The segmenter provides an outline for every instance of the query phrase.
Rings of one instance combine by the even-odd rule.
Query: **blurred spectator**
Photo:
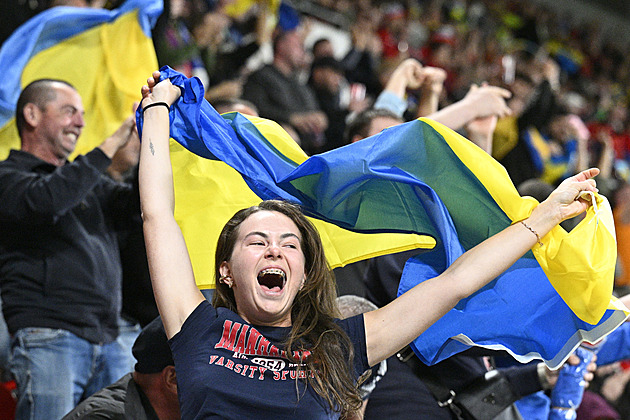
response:
[[[319,151],[331,150],[345,144],[343,137],[346,125],[346,120],[354,113],[361,112],[369,106],[370,99],[366,97],[365,85],[359,84],[349,85],[344,76],[344,72],[340,62],[330,55],[315,59],[312,64],[309,84],[315,93],[319,106],[324,112],[328,120],[328,127],[325,132],[326,142]]]
[[[376,97],[380,92],[382,87],[378,73],[382,50],[382,45],[376,31],[380,15],[379,8],[372,7],[367,10],[360,11],[355,21],[350,29],[352,44],[351,48],[342,60],[343,67],[346,71],[346,77],[350,83],[360,83],[366,86],[367,94]]]
[[[198,22],[193,23],[193,35],[201,50],[201,54],[209,79],[205,97],[210,101],[223,98],[237,98],[241,96],[244,81],[247,73],[246,64],[250,57],[257,53],[261,47],[270,42],[273,27],[269,25],[269,18],[270,12],[267,2],[260,2],[255,4],[242,14],[236,16],[227,14],[226,9],[230,2],[222,0]]]
[[[200,48],[193,36],[186,21],[194,12],[190,1],[184,0],[164,0],[164,11],[158,20],[153,31],[153,38],[156,50],[159,66],[167,65],[189,77],[195,76],[199,78],[206,87],[209,82],[209,77],[201,57]]]
[[[137,361],[133,372],[127,374],[113,384],[101,390],[85,400],[63,418],[65,420],[96,418],[145,420],[155,419],[160,420],[176,420],[180,418],[180,414],[177,390],[177,383],[174,362],[162,324],[161,318],[157,317],[149,323],[141,332],[133,345],[133,354]]]
[[[618,248],[618,267],[615,280],[616,287],[626,287],[630,286],[630,184],[625,183],[616,191],[615,200],[614,217]]]
[[[13,340],[10,366],[18,387],[17,418],[59,418],[87,396],[118,379],[129,367],[130,356],[117,340],[121,305],[121,262],[115,230],[138,220],[139,206],[137,191],[126,185],[116,183],[103,175],[114,155],[135,134],[134,119],[130,116],[117,131],[94,150],[68,163],[67,158],[73,152],[84,125],[82,99],[74,88],[63,81],[38,80],[25,87],[18,100],[16,116],[22,150],[13,150],[0,167],[2,205],[0,228],[2,241],[0,259],[3,313]]]
[[[222,54],[221,47],[226,44],[226,35],[231,24],[231,20],[224,12],[220,4],[205,13],[193,16],[190,20],[190,27],[194,41],[199,50],[202,65],[207,74],[207,80],[203,81],[206,89],[205,97],[209,100],[219,97],[239,97],[242,92],[242,81],[238,80],[239,75],[238,70],[244,63],[247,57],[255,52],[258,48],[255,44],[252,51],[247,51],[241,58],[235,50],[231,57]],[[232,60],[232,58],[235,62],[227,72],[223,64]]]
[[[630,158],[630,133],[628,130],[628,114],[627,105],[621,102],[613,105],[605,121],[592,121],[588,126],[590,132],[594,138],[610,140],[614,149],[616,159],[626,159]]]
[[[394,59],[400,57],[403,59],[409,57],[409,47],[407,39],[406,11],[402,3],[398,2],[391,2],[383,4],[383,20],[378,32],[383,48],[383,55],[384,59]]]
[[[574,170],[586,169],[589,165],[589,156],[588,147],[589,133],[582,121],[576,116],[558,112],[554,115],[547,125],[540,130],[535,127],[528,127],[521,135],[527,145],[534,167],[542,180],[551,184],[557,184],[566,177]]]
[[[514,117],[509,119],[512,126],[510,130],[513,134],[509,134],[514,140],[510,150],[502,145],[493,148],[504,152],[502,157],[497,156],[506,168],[516,186],[525,180],[537,177],[541,174],[542,168],[536,165],[530,141],[524,136],[529,128],[539,131],[545,131],[550,120],[556,111],[557,102],[555,92],[558,82],[558,67],[551,58],[541,63],[536,58],[526,54],[526,58],[523,63],[523,73],[517,72],[513,92],[515,101],[521,101],[522,106],[517,105],[514,109],[515,113]],[[541,71],[543,76],[541,80]],[[506,154],[505,150],[509,150]]]
[[[243,99],[237,98],[229,98],[225,99],[219,99],[212,102],[211,104],[215,109],[220,114],[228,112],[239,112],[242,114],[254,116],[259,116],[258,110],[254,104],[249,101]]]
[[[316,40],[313,44],[311,49],[313,58],[314,61],[321,58],[326,57],[334,57],[334,49],[332,44],[330,40],[326,38],[321,38]]]
[[[274,58],[272,63],[251,74],[246,81],[243,92],[243,97],[256,105],[262,117],[273,120],[294,130],[299,136],[298,140],[304,150],[309,154],[318,153],[324,146],[326,141],[324,133],[328,125],[327,117],[319,108],[315,95],[309,86],[299,80],[299,71],[303,69],[307,62],[301,34],[297,29],[285,32],[279,32],[274,41]]]
[[[206,89],[205,97],[210,101],[216,99],[241,97],[247,60],[261,48],[270,39],[271,31],[268,24],[269,10],[265,3],[256,4],[244,14],[234,17],[227,15],[226,8],[231,1],[223,0],[209,2],[198,0],[166,0],[164,12],[158,21],[154,33],[154,41],[160,65],[168,65],[188,76],[198,76]]]
[[[403,122],[402,118],[397,115],[393,112],[387,109],[379,108],[381,109],[368,109],[358,114],[352,118],[346,129],[345,138],[347,143],[353,143],[367,137],[372,136],[391,126],[397,125]]]

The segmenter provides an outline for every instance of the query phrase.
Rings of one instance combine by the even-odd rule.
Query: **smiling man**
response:
[[[128,118],[116,132],[95,149],[71,162],[66,159],[74,150],[84,125],[82,100],[77,91],[66,82],[46,79],[35,81],[23,89],[16,108],[16,123],[21,141],[21,150],[12,150],[8,158],[0,163],[0,280],[4,316],[13,339],[10,367],[18,386],[17,418],[60,418],[82,399],[118,379],[129,370],[128,357],[116,340],[121,302],[121,265],[115,228],[131,222],[139,213],[137,192],[104,176],[113,156],[135,132],[133,118]]]

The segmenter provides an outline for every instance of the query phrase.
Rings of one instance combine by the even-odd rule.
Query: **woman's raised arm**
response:
[[[156,302],[168,337],[175,335],[180,329],[184,321],[204,298],[196,285],[190,259],[182,233],[174,217],[174,191],[169,149],[169,120],[168,109],[179,97],[181,91],[167,80],[158,83],[160,74],[155,71],[142,90],[143,99],[141,105],[144,119],[139,168],[139,185],[144,233],[150,274]]]
[[[596,192],[595,181],[591,179],[599,173],[599,169],[593,168],[582,172],[564,181],[545,201],[538,205],[524,223],[515,223],[466,252],[438,277],[422,282],[384,307],[365,314],[365,324],[368,360],[371,366],[390,356],[412,341],[456,305],[460,300],[469,296],[487,284],[507,269],[522,256],[556,225],[562,221],[584,212],[590,203],[578,197],[585,191]]]

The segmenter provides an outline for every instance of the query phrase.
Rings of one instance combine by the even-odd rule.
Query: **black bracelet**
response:
[[[142,115],[148,109],[155,106],[165,106],[169,112],[170,110],[170,106],[165,102],[156,102],[149,104],[142,108]]]

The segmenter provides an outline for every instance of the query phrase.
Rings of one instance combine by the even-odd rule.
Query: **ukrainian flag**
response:
[[[300,203],[306,214],[322,223],[330,223],[359,235],[363,244],[371,242],[373,233],[394,232],[403,237],[408,234],[435,239],[435,247],[409,261],[404,270],[400,293],[441,272],[466,250],[513,223],[526,218],[537,204],[535,200],[519,196],[502,166],[458,134],[430,120],[418,120],[388,129],[374,137],[307,159],[287,139],[284,149],[279,146],[288,136],[267,120],[249,119],[235,113],[219,116],[203,98],[203,89],[197,79],[188,79],[165,67],[161,74],[183,89],[183,95],[171,110],[171,136],[193,153],[209,159],[220,159],[238,171],[249,188],[261,199],[280,198]],[[506,350],[522,361],[541,358],[551,367],[558,367],[581,341],[598,341],[627,318],[626,308],[611,297],[616,253],[616,246],[611,212],[605,197],[597,197],[597,210],[590,208],[586,218],[570,234],[558,226],[542,239],[544,246],[535,247],[504,274],[482,290],[464,300],[412,344],[422,361],[433,364],[472,345]],[[194,178],[199,174],[178,166],[181,162],[177,157],[173,164],[176,177]],[[224,200],[213,194],[198,212],[214,211],[213,202]],[[344,250],[349,244],[335,241],[336,250]],[[181,196],[175,200],[186,208],[195,203],[181,203]]]
[[[39,14],[22,25],[5,41],[0,50],[0,68],[3,74],[3,82],[0,86],[0,159],[6,158],[10,149],[20,149],[14,117],[15,108],[21,89],[33,80],[44,78],[62,79],[72,84],[81,95],[86,112],[86,125],[74,155],[85,153],[101,143],[107,135],[112,134],[131,112],[133,102],[138,100],[139,87],[146,83],[146,78],[158,66],[150,34],[151,28],[162,11],[162,0],[128,0],[117,10],[65,7],[54,7]]]
[[[181,141],[186,138],[184,147],[173,140],[170,147],[176,201],[175,216],[186,241],[197,284],[200,289],[214,288],[214,256],[216,243],[223,226],[237,211],[260,203],[264,199],[281,196],[279,187],[271,192],[273,182],[269,176],[263,182],[257,178],[272,171],[279,178],[308,159],[306,155],[279,125],[269,120],[244,116],[236,113],[225,114],[222,118],[206,101],[203,110],[199,108],[198,99],[203,98],[203,88],[197,79],[186,79],[180,74],[168,68],[168,75],[176,77],[180,84],[188,86],[188,90],[184,92],[185,102],[180,102],[181,112],[173,123],[174,137]],[[435,247],[435,240],[426,234],[383,232],[371,234],[367,242],[366,235],[347,229],[349,225],[344,226],[317,218],[311,218],[321,236],[329,264],[333,268],[375,256],[419,248],[428,249]],[[187,129],[197,126],[196,117],[211,118],[214,133],[231,157],[222,156],[220,161],[206,149],[198,147],[195,133],[188,134]],[[271,149],[257,159],[241,160],[241,156],[260,148],[256,143],[262,140]],[[234,130],[226,121],[233,122],[233,126],[242,130],[242,135],[252,141],[252,145],[240,145],[235,138]],[[142,125],[141,114],[138,113],[138,127],[141,132]],[[194,149],[196,154],[190,153],[185,147]],[[247,173],[245,179],[239,173]]]

